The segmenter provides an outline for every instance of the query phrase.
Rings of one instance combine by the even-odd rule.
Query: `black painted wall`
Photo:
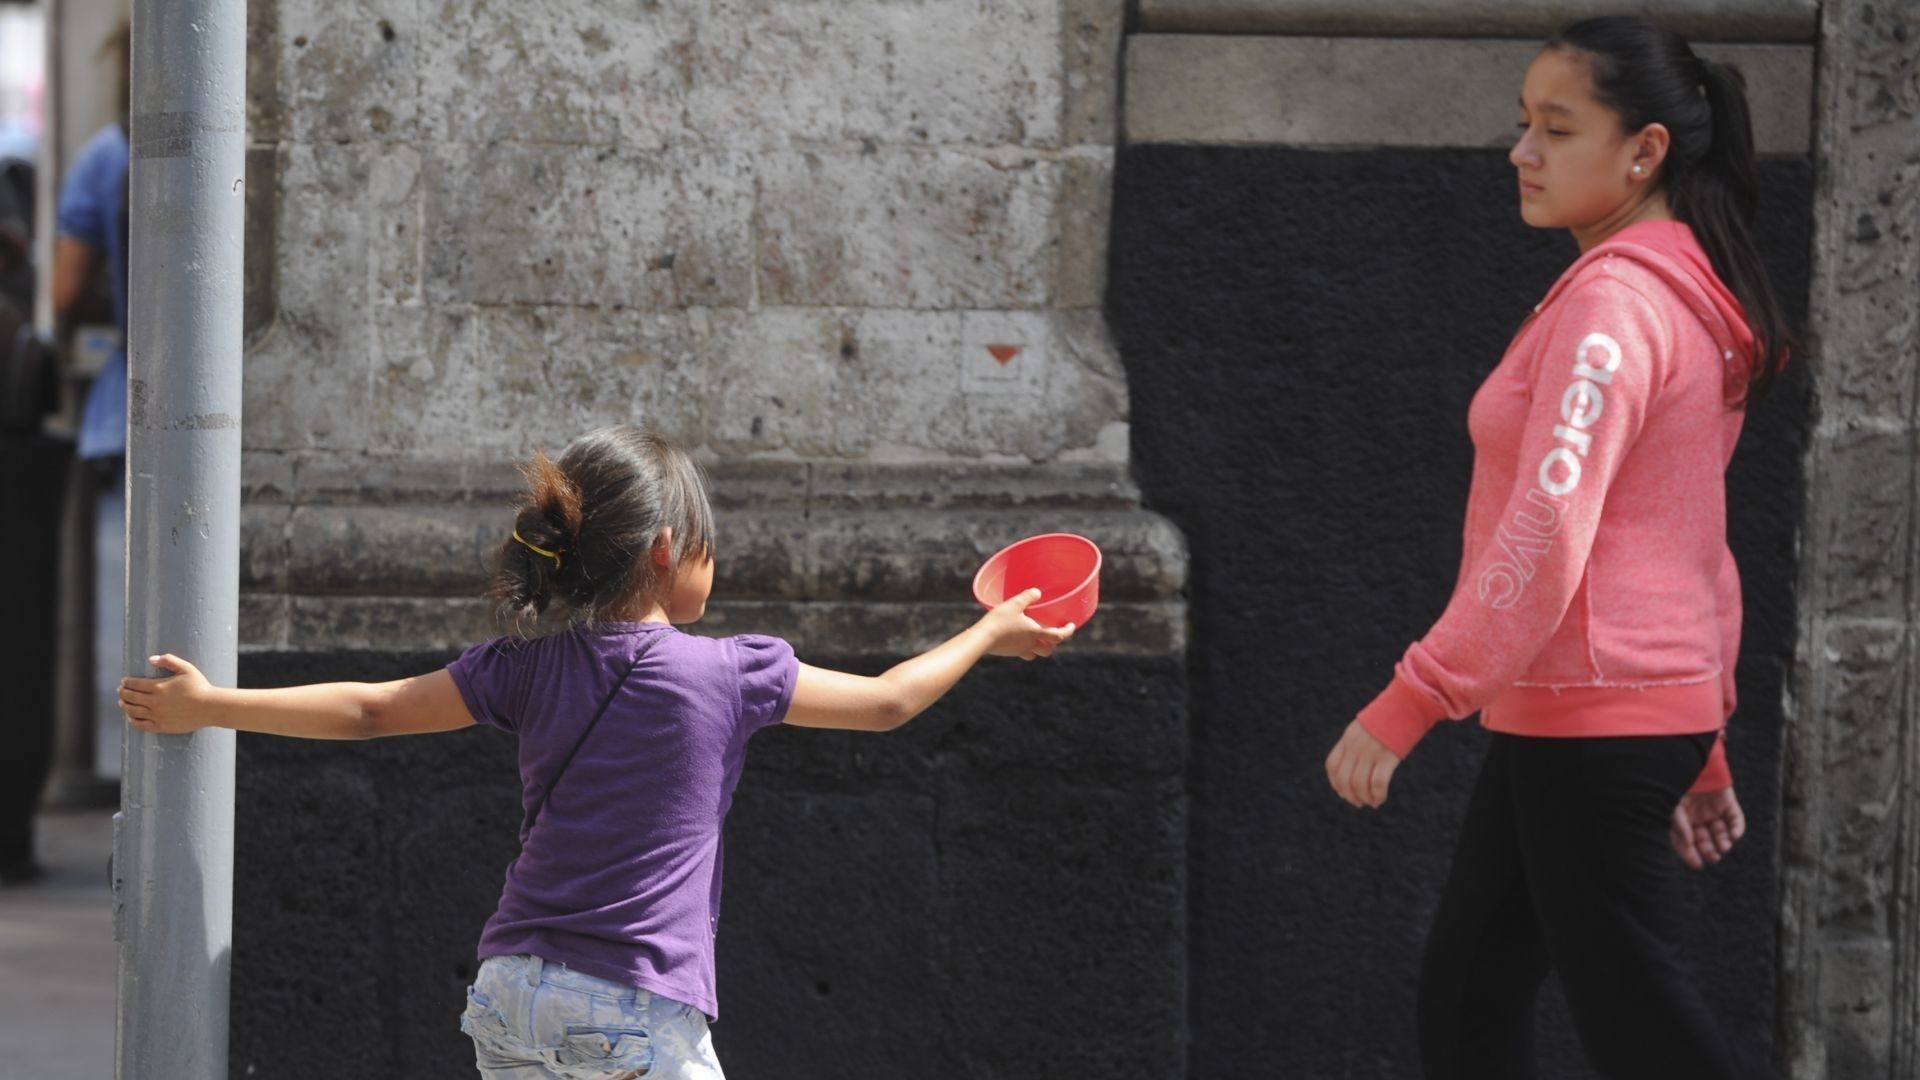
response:
[[[725,903],[719,945],[722,1018],[713,1033],[729,1076],[859,1080],[1126,1076],[1176,1078],[1185,1066],[1185,673],[1179,663],[1062,656],[1048,663],[987,662],[936,708],[899,732],[873,736],[777,729],[756,735],[728,827]],[[479,728],[451,734],[349,744],[239,737],[231,1067],[234,1078],[470,1078],[472,1047],[457,1025],[478,939],[514,850],[519,813],[512,738]],[[255,653],[241,658],[242,685],[398,677],[443,666],[449,654]],[[877,660],[811,661],[872,672]]]
[[[1473,723],[1440,728],[1401,769],[1384,810],[1354,812],[1328,791],[1322,762],[1345,725],[1390,676],[1394,661],[1444,608],[1457,568],[1471,450],[1464,422],[1469,399],[1523,317],[1577,253],[1569,237],[1530,230],[1517,218],[1511,169],[1499,152],[1329,152],[1136,145],[1118,155],[1108,312],[1130,379],[1134,469],[1150,504],[1184,529],[1192,554],[1190,931],[1192,1078],[1415,1078],[1414,973],[1485,736]],[[1752,831],[1728,862],[1697,879],[1691,950],[1712,999],[1743,1038],[1771,1040],[1774,1007],[1781,686],[1793,641],[1794,536],[1801,517],[1800,455],[1809,399],[1804,374],[1752,417],[1730,480],[1732,545],[1744,571],[1748,618],[1731,755]],[[1802,161],[1766,165],[1766,241],[1782,290],[1805,308],[1811,169]],[[1553,989],[1542,1007],[1542,1076],[1588,1077]]]

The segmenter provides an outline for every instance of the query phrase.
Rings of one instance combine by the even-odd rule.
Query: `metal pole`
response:
[[[133,5],[131,222],[129,339],[126,672],[152,675],[146,656],[172,651],[197,664],[216,685],[234,685],[237,647],[246,0],[135,0]],[[116,833],[116,934],[121,946],[117,1076],[124,1080],[205,1080],[226,1076],[230,970],[234,738],[230,730],[204,730],[191,736],[159,736],[125,729],[122,814]]]

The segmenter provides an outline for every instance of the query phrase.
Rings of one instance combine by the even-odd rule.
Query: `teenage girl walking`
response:
[[[1475,450],[1461,574],[1446,612],[1401,661],[1390,684],[1348,728],[1326,763],[1334,790],[1357,807],[1381,805],[1396,767],[1439,720],[1479,713],[1492,735],[1426,949],[1419,991],[1419,1037],[1426,1075],[1433,1080],[1500,1080],[1535,1077],[1531,1025],[1535,994],[1550,969],[1559,973],[1584,1049],[1607,1078],[1751,1080],[1773,1074],[1756,1048],[1731,1042],[1710,1014],[1677,953],[1680,859],[1696,868],[1724,857],[1745,828],[1720,736],[1731,710],[1742,613],[1738,577],[1726,543],[1724,475],[1749,406],[1763,398],[1787,353],[1787,331],[1752,237],[1757,171],[1743,80],[1734,68],[1698,59],[1684,40],[1641,18],[1603,18],[1573,24],[1529,66],[1520,98],[1521,134],[1511,153],[1526,223],[1571,231],[1582,254],[1554,285],[1474,398],[1468,417]]]
[[[698,637],[673,628],[701,618],[714,580],[714,531],[705,478],[692,460],[665,442],[630,426],[593,431],[569,445],[556,462],[539,454],[526,469],[531,492],[499,554],[493,592],[498,612],[518,632],[471,648],[444,670],[384,684],[338,683],[265,690],[217,689],[189,662],[171,655],[151,659],[171,677],[123,680],[120,703],[133,726],[174,735],[207,726],[308,738],[346,739],[450,731],[484,723],[517,735],[524,815],[519,856],[508,868],[501,899],[479,942],[480,965],[461,1024],[474,1040],[479,1072],[490,1080],[720,1080],[707,1022],[718,1014],[714,957],[722,878],[722,829],[751,734],[773,724],[873,731],[899,727],[934,703],[984,656],[1047,656],[1074,628],[1045,629],[1024,614],[1037,589],[1001,604],[960,635],[873,678],[799,664],[787,642],[766,636]],[[532,637],[526,631],[562,619],[566,628]]]

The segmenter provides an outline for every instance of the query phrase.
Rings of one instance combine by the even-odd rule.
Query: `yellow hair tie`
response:
[[[561,556],[563,552],[547,550],[532,543],[520,535],[517,530],[512,530],[512,539],[539,555],[553,559],[557,570],[562,564]]]

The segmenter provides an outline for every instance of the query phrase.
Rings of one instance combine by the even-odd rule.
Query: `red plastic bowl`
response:
[[[1084,537],[1066,532],[1034,536],[1014,543],[988,559],[975,576],[972,590],[980,604],[990,608],[1027,589],[1037,587],[1042,591],[1041,599],[1026,610],[1028,615],[1043,626],[1054,629],[1068,623],[1083,627],[1097,609],[1102,553],[1095,543]]]

